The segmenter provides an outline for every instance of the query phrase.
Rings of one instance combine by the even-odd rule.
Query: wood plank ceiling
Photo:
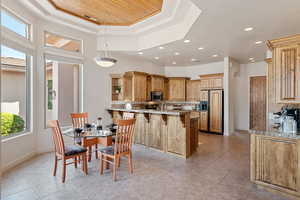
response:
[[[56,9],[91,22],[100,25],[123,26],[129,26],[136,23],[144,20],[147,18],[160,13],[163,4],[163,0],[48,0]]]

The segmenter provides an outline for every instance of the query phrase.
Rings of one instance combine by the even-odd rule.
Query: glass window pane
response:
[[[68,38],[57,35],[50,33],[46,32],[45,35],[45,45],[49,47],[59,48],[60,49],[68,51],[77,52],[81,52],[81,46],[82,42],[81,41]]]
[[[6,11],[2,9],[1,10],[1,22],[2,26],[3,26],[20,35],[26,38],[28,38],[28,30],[29,25],[25,23],[16,17]]]
[[[28,114],[27,111],[27,93],[28,68],[26,60],[26,54],[16,50],[9,48],[5,46],[1,46],[1,88],[2,92],[1,111],[1,135],[6,137],[14,135],[22,132],[26,129],[27,119]]]
[[[61,126],[72,126],[70,115],[70,113],[74,113],[79,112],[79,70],[80,64],[75,64],[65,63],[57,61],[51,60],[46,60],[46,83],[45,81],[46,89],[46,108],[45,106],[46,114],[46,125],[49,120],[59,120]]]

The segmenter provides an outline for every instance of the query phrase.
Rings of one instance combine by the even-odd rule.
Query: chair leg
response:
[[[57,167],[58,159],[56,155],[55,156],[55,162],[54,167],[53,176],[56,176]]]
[[[98,158],[98,145],[96,143],[95,148],[95,156],[97,160]]]
[[[132,156],[132,152],[129,152],[128,157],[129,171],[131,173],[133,173],[133,169]]]
[[[113,181],[116,181],[116,170],[118,162],[118,157],[116,157],[114,158],[113,171]]]
[[[83,171],[87,176],[88,172],[87,161],[87,156],[84,152],[84,154],[82,154],[82,169]]]
[[[120,167],[121,161],[121,157],[118,157],[118,169]]]
[[[84,154],[85,168],[85,173],[87,176],[88,172],[88,166],[86,154]]]
[[[63,184],[65,182],[66,174],[66,161],[63,157],[63,161],[62,164],[63,162],[63,166],[62,179]]]
[[[90,145],[88,148],[88,162],[92,162],[91,161],[92,147]]]
[[[77,155],[74,159],[74,165],[76,169],[77,167]]]
[[[100,172],[101,176],[103,173],[104,163],[103,159],[103,155],[104,154],[100,153]]]

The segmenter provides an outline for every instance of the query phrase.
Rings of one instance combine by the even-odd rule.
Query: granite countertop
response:
[[[187,111],[175,110],[159,110],[143,109],[131,109],[129,110],[121,108],[107,108],[107,110],[116,111],[132,112],[139,113],[148,113],[157,114],[174,115],[183,115],[183,114],[192,112],[193,111],[185,110]]]
[[[268,130],[264,131],[250,130],[249,133],[252,134],[267,136],[274,137],[278,137],[292,139],[300,139],[300,132],[296,133],[290,133],[282,132],[278,130]]]

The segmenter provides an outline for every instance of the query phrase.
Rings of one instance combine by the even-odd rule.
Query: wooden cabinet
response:
[[[200,99],[200,93],[201,89],[200,85],[201,81],[199,80],[187,80],[186,85],[187,85],[186,88],[187,88],[186,91],[186,100],[189,101],[199,101]]]
[[[207,131],[209,130],[208,123],[208,111],[202,111],[200,112],[199,125],[199,130],[202,131]],[[208,101],[208,99],[209,91],[207,90],[203,90],[201,91],[200,92],[200,101]]]
[[[146,101],[147,99],[147,78],[148,74],[147,73],[139,72],[126,72],[123,77],[123,88],[124,86],[123,99],[126,101]]]
[[[275,87],[276,93],[275,92],[276,98],[276,103],[300,103],[300,34],[295,36],[289,37],[268,41],[268,45],[272,50],[273,59],[272,62],[275,68],[275,79],[276,83]]]
[[[168,84],[168,96],[169,96],[168,100],[173,101],[185,101],[186,99],[186,83],[189,78],[179,77],[170,77],[172,78],[167,78],[169,79]]]
[[[136,121],[136,123],[134,135],[134,142],[137,144],[147,145],[148,142],[147,141],[148,138],[147,138],[149,130],[148,124],[148,120],[143,113],[138,113],[135,115]]]
[[[251,181],[255,182],[255,183],[270,187],[279,191],[285,192],[299,196],[300,196],[300,170],[299,166],[300,158],[300,147],[298,139],[292,139],[259,135],[252,134],[251,137]]]
[[[199,130],[202,131],[208,131],[208,111],[202,111],[200,112],[199,125]]]
[[[164,126],[163,122],[162,115],[156,114],[158,115],[152,114],[150,120],[150,130],[148,136],[148,145],[153,148],[160,149],[158,150],[163,150],[164,140]]]
[[[202,79],[204,80],[200,80],[200,87],[202,90],[209,89],[210,89],[210,86],[209,79]]]
[[[112,101],[118,101],[123,100],[123,82],[122,75],[120,74],[111,74],[111,89]]]
[[[151,100],[151,92],[154,91],[159,91],[163,92],[163,98],[166,99],[165,90],[165,77],[161,75],[149,75],[147,79],[147,99],[150,100]]]
[[[217,89],[223,89],[223,73],[219,73],[217,74],[201,75],[200,76],[200,87],[202,90]]]
[[[190,133],[191,137],[190,146],[190,152],[192,152],[196,151],[196,150],[198,146],[199,128],[198,124],[199,126],[199,117],[195,117],[197,118],[191,118],[190,125]]]
[[[210,101],[209,116],[209,131],[218,133],[222,133],[223,131],[223,101],[223,91],[221,90],[211,90],[210,92],[210,96],[209,103]]]
[[[187,141],[186,138],[187,136],[189,139],[189,135],[188,136],[187,133],[189,134],[189,131],[190,130],[186,131],[181,122],[180,117],[176,116],[168,116],[168,120],[167,122],[168,126],[167,131],[167,152],[173,153],[181,155],[185,155],[190,154],[185,151],[187,151],[186,146],[189,145],[182,141]],[[187,128],[190,128],[190,124],[185,124]]]
[[[223,78],[212,78],[214,79],[209,79],[209,85],[211,89],[222,89],[223,87]]]

